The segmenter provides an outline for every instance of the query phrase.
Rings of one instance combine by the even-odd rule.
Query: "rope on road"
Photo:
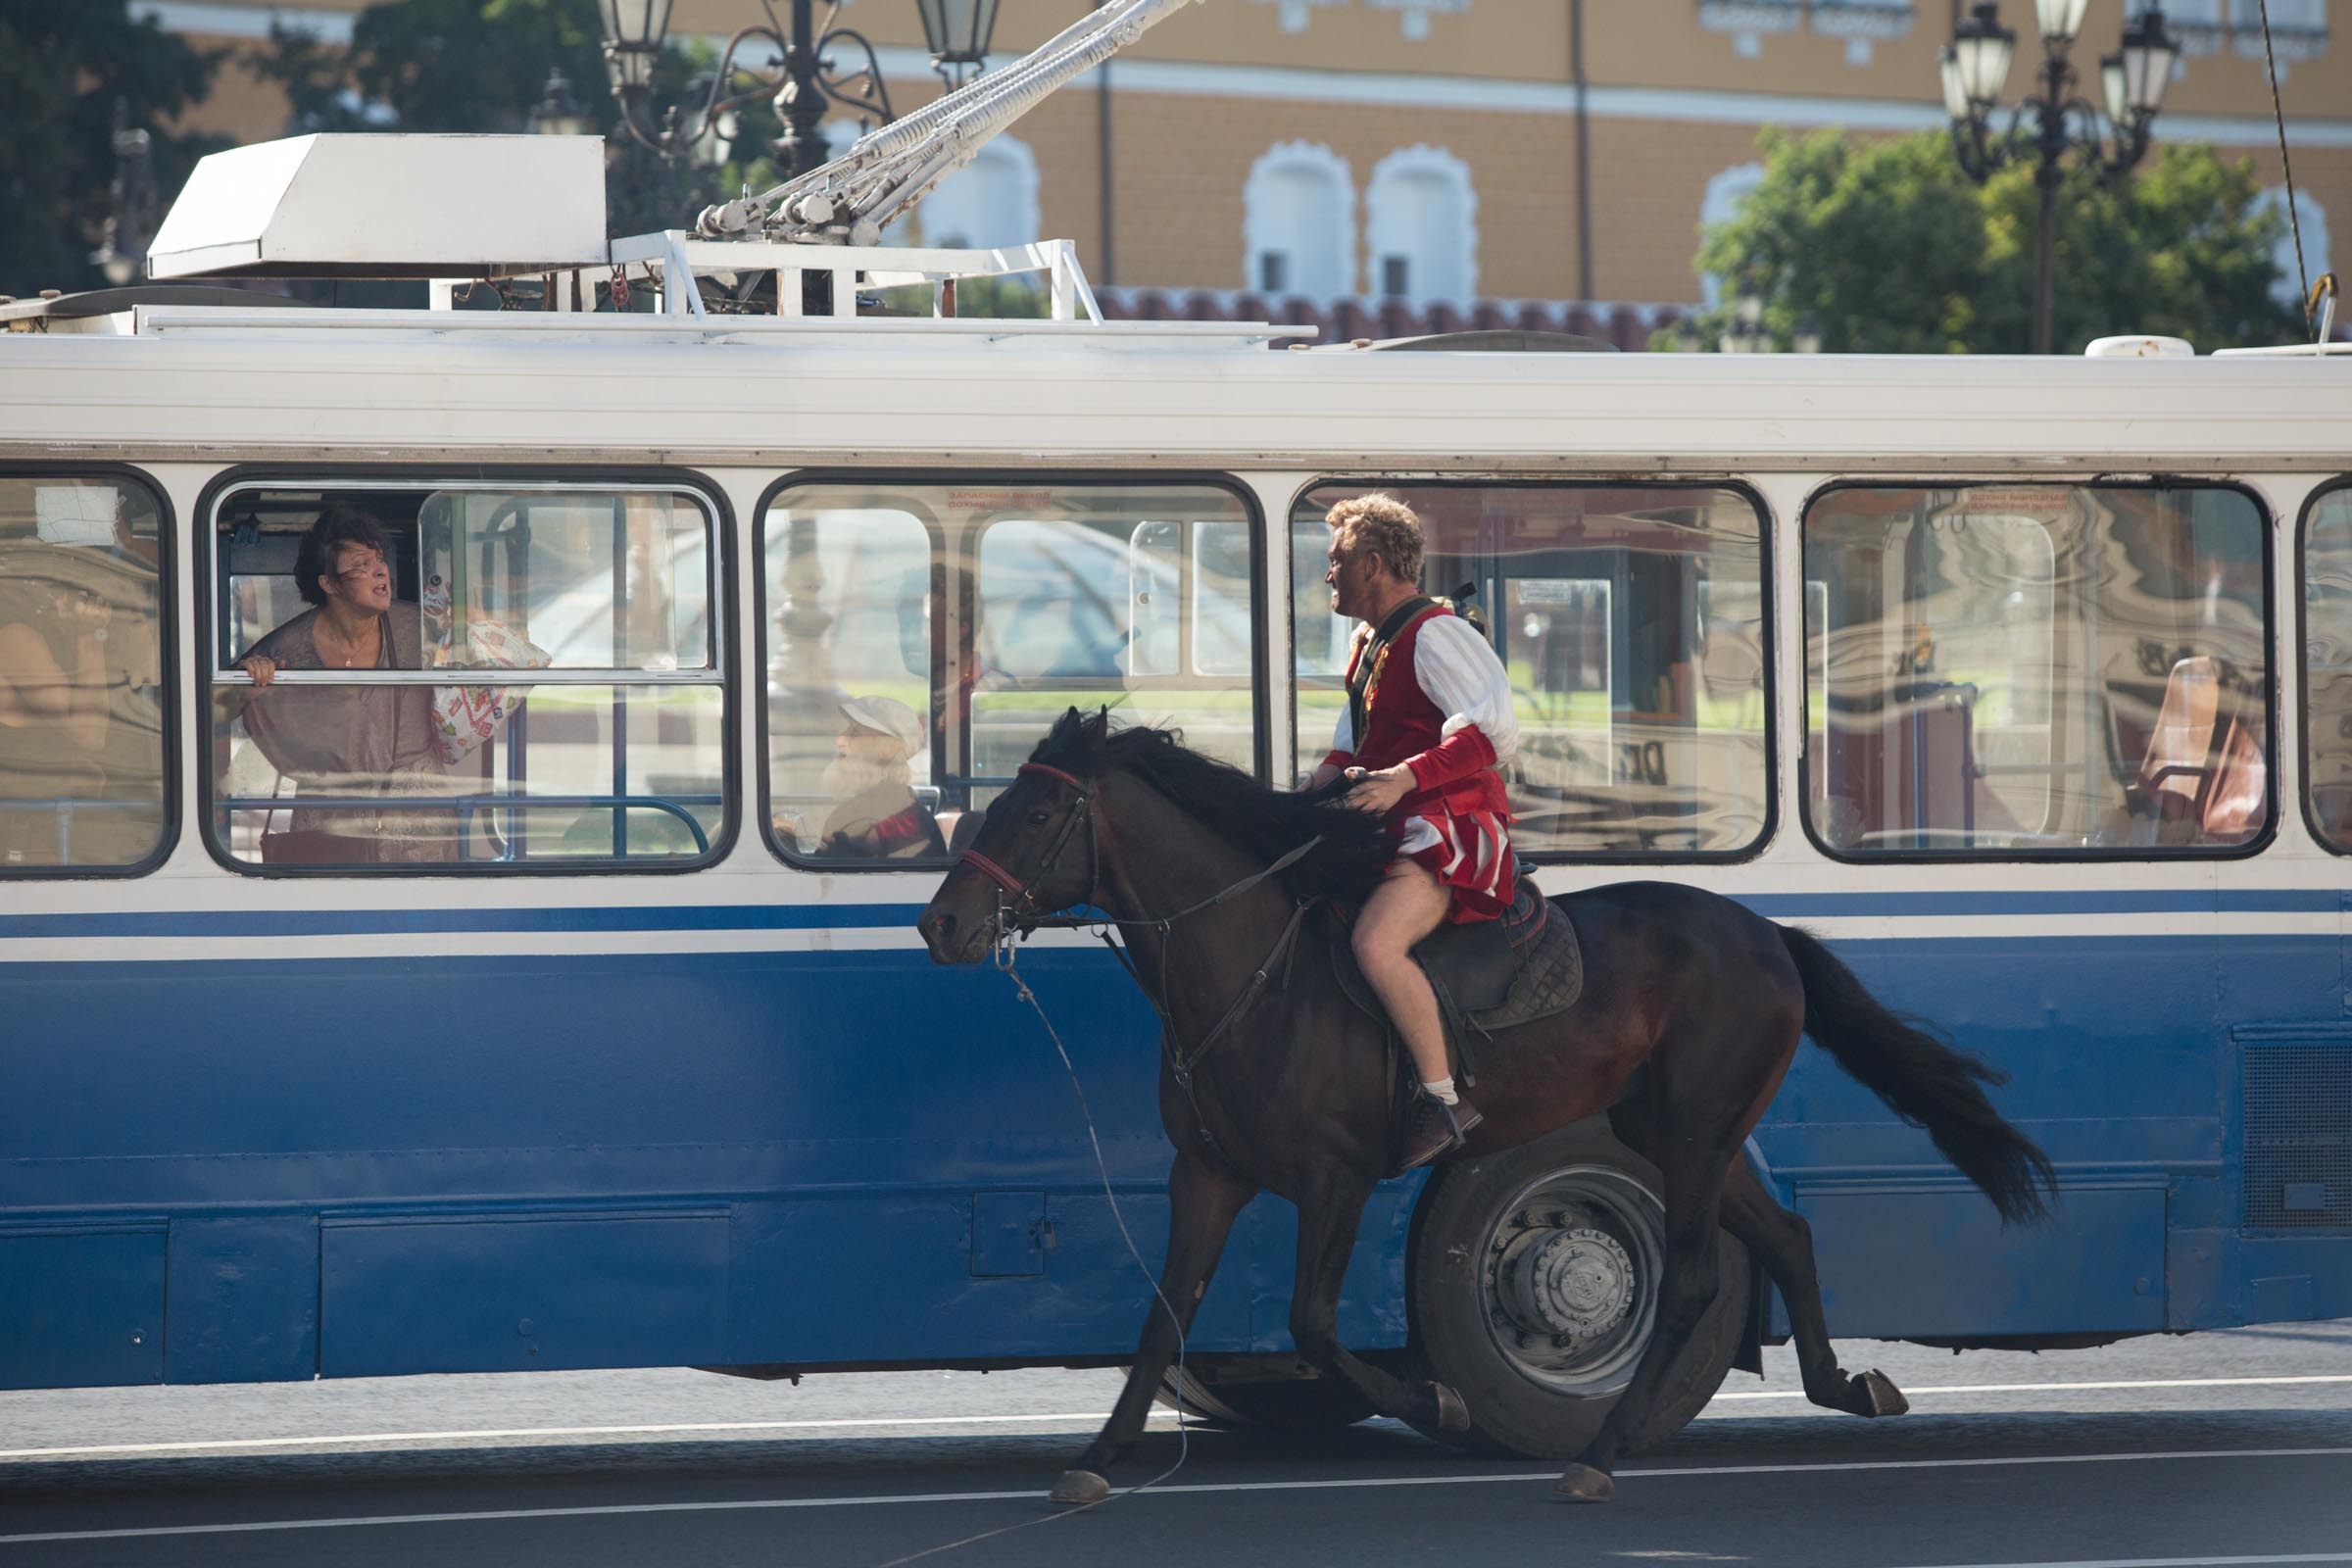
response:
[[[1012,981],[1020,998],[1037,1013],[1069,1079],[1088,1135],[1099,1178],[1118,1230],[1130,1255],[1176,1331],[1177,1348],[1174,1365],[1180,1380],[1186,1365],[1187,1335],[1181,1317],[1164,1294],[1158,1280],[1145,1260],[1126,1222],[1111,1182],[1089,1102],[1066,1047],[1035,994],[1018,971],[1013,941],[1007,940],[995,964]],[[1111,1492],[1100,1499],[949,1542],[881,1563],[876,1568],[896,1568],[978,1543],[1092,1511],[1121,1497],[1136,1495],[1165,1483],[1182,1469],[1189,1458],[1189,1425],[1183,1403],[1177,1402],[1179,1453],[1170,1467],[1134,1488]]]

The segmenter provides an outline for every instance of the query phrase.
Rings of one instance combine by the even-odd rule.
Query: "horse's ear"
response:
[[[1106,737],[1108,728],[1107,706],[1103,706],[1082,719],[1082,731],[1091,746],[1100,746]]]

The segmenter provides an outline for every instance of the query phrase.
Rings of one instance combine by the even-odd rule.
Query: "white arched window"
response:
[[[1287,141],[1271,148],[1253,164],[1245,190],[1245,287],[1275,297],[1299,295],[1320,299],[1354,292],[1355,222],[1353,182],[1348,163],[1325,145]]]
[[[2294,198],[2294,223],[2289,222],[2283,187],[2270,187],[2257,194],[2249,210],[2254,213],[2276,213],[2280,228],[2271,257],[2278,271],[2271,290],[2276,298],[2299,311],[2304,301],[2302,278],[2316,279],[2330,269],[2330,250],[2327,219],[2323,206],[2306,191],[2297,191]],[[2302,265],[2298,270],[2295,227],[2299,223]]]
[[[1026,142],[1001,135],[983,145],[972,160],[944,180],[917,204],[913,219],[923,244],[934,247],[998,248],[1031,243],[1040,237],[1039,176],[1034,155]]]
[[[1705,189],[1698,224],[1701,236],[1714,225],[1734,218],[1746,198],[1762,182],[1765,168],[1759,163],[1748,163],[1725,170],[1710,178]],[[1722,279],[1713,273],[1701,273],[1700,278],[1703,302],[1711,308],[1721,302]]]
[[[1423,144],[1393,152],[1374,167],[1365,197],[1371,292],[1423,304],[1436,301],[1468,302],[1477,292],[1476,196],[1467,165],[1446,151]]]

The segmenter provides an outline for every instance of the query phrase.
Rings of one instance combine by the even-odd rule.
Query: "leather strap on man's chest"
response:
[[[1370,689],[1382,656],[1393,642],[1423,612],[1435,607],[1435,600],[1417,594],[1396,608],[1384,618],[1363,647],[1348,679],[1348,700],[1351,736],[1359,752],[1365,742]]]

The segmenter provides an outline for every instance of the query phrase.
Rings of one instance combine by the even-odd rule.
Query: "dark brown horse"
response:
[[[1131,1448],[1241,1209],[1260,1190],[1289,1199],[1299,1215],[1291,1331],[1298,1352],[1383,1412],[1430,1429],[1464,1431],[1468,1412],[1451,1388],[1406,1381],[1349,1352],[1336,1335],[1337,1302],[1363,1206],[1391,1159],[1391,1071],[1381,1029],[1344,998],[1325,951],[1345,935],[1325,906],[1361,898],[1390,854],[1381,824],[1331,798],[1273,792],[1154,728],[1111,729],[1102,715],[1070,710],[1033,754],[917,922],[935,962],[975,963],[1006,930],[1082,904],[1109,911],[1131,948],[1139,982],[1164,1018],[1159,1108],[1176,1155],[1169,1180],[1170,1233],[1159,1290],[1126,1387],[1106,1424],[1054,1492],[1056,1502],[1089,1502],[1106,1494],[1108,1467]],[[1900,1394],[1876,1372],[1848,1378],[1831,1352],[1805,1222],[1774,1201],[1738,1155],[1806,1034],[1933,1141],[2010,1221],[2036,1218],[2055,1180],[2045,1155],[1995,1113],[1980,1086],[1996,1075],[1884,1008],[1820,943],[1695,887],[1626,882],[1553,900],[1583,941],[1588,980],[1568,1013],[1498,1034],[1479,1052],[1479,1103],[1487,1113],[1466,1153],[1490,1154],[1607,1110],[1642,1073],[1642,1112],[1631,1129],[1662,1176],[1666,1247],[1653,1335],[1619,1401],[1554,1494],[1576,1501],[1607,1498],[1613,1462],[1649,1436],[1642,1424],[1714,1294],[1719,1224],[1748,1246],[1781,1290],[1798,1346],[1806,1392],[1816,1403],[1868,1416],[1900,1410]]]

